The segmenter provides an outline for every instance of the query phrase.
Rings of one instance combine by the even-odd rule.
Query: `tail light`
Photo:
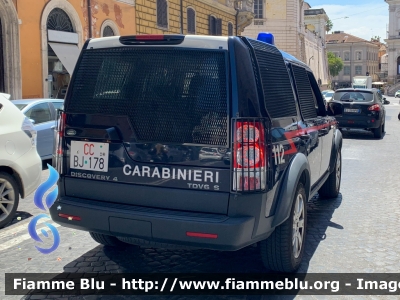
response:
[[[260,121],[247,121],[235,120],[233,126],[233,141],[234,139],[232,158],[233,156],[233,191],[260,191],[265,190],[266,184],[266,148],[264,123]]]
[[[125,36],[121,36],[119,39],[120,43],[126,45],[160,45],[158,44],[167,45],[174,45],[181,44],[184,40],[185,36],[183,35],[170,35],[166,34],[168,35],[141,35]]]
[[[22,131],[24,131],[30,139],[32,146],[32,147],[36,147],[37,143],[37,132],[31,121],[30,122],[29,118],[25,117],[21,127]]]
[[[380,107],[379,104],[375,104],[371,106],[367,109],[370,111],[380,111]]]
[[[66,120],[66,115],[64,112],[60,112],[57,129],[56,131],[54,152],[54,159],[53,166],[55,167],[59,174],[62,174],[63,168],[62,169],[63,163],[63,152],[64,136]]]

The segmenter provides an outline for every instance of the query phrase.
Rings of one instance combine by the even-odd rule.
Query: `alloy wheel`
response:
[[[304,207],[304,200],[302,195],[298,193],[296,200],[294,210],[293,221],[292,240],[292,244],[293,254],[295,258],[299,257],[301,252],[304,239],[305,232],[304,231],[305,226],[304,221],[305,212]]]
[[[8,217],[13,209],[13,208],[15,204],[15,192],[13,187],[11,183],[5,179],[0,179],[0,221],[2,221]]]
[[[339,151],[337,155],[336,168],[336,189],[338,190],[340,185],[341,175],[341,152]]]

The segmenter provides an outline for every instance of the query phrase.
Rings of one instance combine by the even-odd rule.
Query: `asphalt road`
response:
[[[400,189],[399,172],[396,162],[400,161],[400,121],[396,118],[400,110],[399,100],[391,97],[387,97],[391,104],[386,106],[386,133],[383,139],[379,140],[374,139],[371,133],[360,131],[344,132],[343,154],[343,165],[341,193],[338,198],[324,201],[314,198],[308,204],[308,226],[305,256],[299,272],[320,273],[383,273],[387,272],[400,273],[400,235],[398,234],[400,217],[399,194]],[[48,255],[41,254],[35,248],[35,243],[28,234],[27,226],[32,216],[43,213],[33,205],[33,195],[20,202],[17,215],[12,224],[0,230],[0,299],[21,299],[21,296],[4,296],[4,274],[10,272],[14,273],[45,272],[49,273],[76,272],[114,272],[135,273],[190,272],[210,273],[217,272],[224,273],[265,272],[258,254],[259,248],[251,246],[236,252],[217,252],[201,250],[179,250],[143,249],[133,246],[121,251],[101,246],[92,240],[88,233],[57,226],[61,239],[61,244],[56,251]],[[210,296],[197,299],[261,299],[261,297]],[[167,299],[193,299],[194,297],[172,296]],[[132,297],[132,299],[164,299],[161,297]],[[42,170],[43,181],[47,179],[48,171]],[[89,296],[79,299],[96,299]],[[355,299],[346,296],[336,298]],[[298,299],[309,298],[297,296]],[[117,299],[113,297],[106,299]]]

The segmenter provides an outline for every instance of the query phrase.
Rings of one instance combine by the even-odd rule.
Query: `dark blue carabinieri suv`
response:
[[[149,247],[190,247],[233,251],[257,243],[266,267],[274,271],[293,272],[299,267],[304,251],[307,223],[307,201],[318,192],[321,199],[336,197],[340,190],[342,137],[334,117],[328,116],[318,84],[308,66],[269,43],[270,36],[264,34],[257,40],[241,37],[185,36],[181,35],[147,36],[138,35],[89,40],[84,46],[74,71],[65,101],[65,110],[61,113],[53,164],[60,174],[58,200],[50,210],[53,220],[61,225],[90,232],[93,239],[104,245],[121,246],[127,243]]]

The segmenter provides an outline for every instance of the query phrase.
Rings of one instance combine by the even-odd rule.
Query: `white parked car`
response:
[[[8,224],[12,219],[17,209],[20,197],[25,198],[36,190],[41,181],[42,162],[36,148],[36,138],[37,134],[33,125],[30,121],[9,99],[9,95],[0,93],[0,229]]]

